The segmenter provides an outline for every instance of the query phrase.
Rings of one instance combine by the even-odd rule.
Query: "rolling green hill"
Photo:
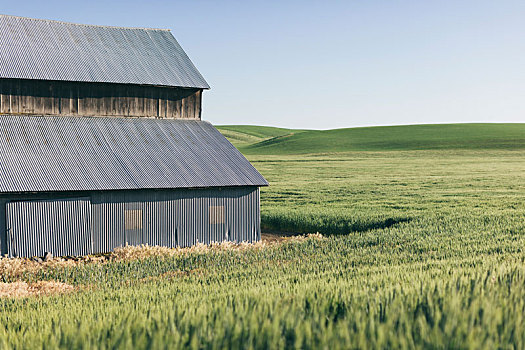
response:
[[[227,137],[229,141],[237,147],[241,147],[251,145],[272,138],[290,134],[295,130],[273,127],[258,126],[246,125],[227,125],[223,126],[216,126],[226,138]]]
[[[298,130],[252,126],[219,126],[218,129],[237,147],[245,154],[289,154],[330,153],[350,151],[420,150],[425,149],[525,149],[525,124],[445,124],[367,127],[325,130]]]

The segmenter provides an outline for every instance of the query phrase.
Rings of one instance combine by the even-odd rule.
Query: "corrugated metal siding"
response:
[[[43,256],[45,252],[51,252],[56,256],[73,255],[85,255],[91,253],[93,249],[93,240],[91,226],[91,207],[89,198],[37,201],[21,201],[6,203],[6,222],[8,255],[18,257]]]
[[[127,118],[99,118],[16,116],[2,115],[0,119],[0,192],[84,191],[157,188],[183,188],[235,186],[265,186],[267,182],[236,148],[229,143],[223,135],[210,124],[204,121]]]
[[[10,256],[28,257],[41,256],[46,252],[52,252],[55,256],[80,255],[109,252],[119,246],[145,244],[172,247],[187,247],[199,242],[207,244],[227,240],[237,242],[252,242],[260,240],[259,188],[255,187],[240,187],[236,188],[129,191],[95,192],[88,198],[79,198],[47,200],[13,201],[6,204],[7,241],[0,244],[7,247],[6,253]],[[126,230],[126,209],[142,215],[136,217],[142,220],[141,230]],[[210,222],[210,207],[224,206],[224,223],[214,223]]]
[[[0,254],[3,256],[9,253],[7,249],[7,241],[6,220],[6,209],[5,211],[7,200],[3,198],[0,198]]]
[[[34,19],[4,15],[0,15],[0,78],[76,81],[81,82],[98,82],[155,85],[200,88],[208,89],[209,86],[169,30],[153,29],[127,28],[74,24],[55,21]]]
[[[130,191],[99,193],[93,196],[92,201],[93,210],[94,252],[105,252],[110,251],[119,246],[141,244],[158,245],[172,247],[180,246],[185,247],[193,245],[199,242],[207,244],[228,240],[236,242],[251,242],[260,240],[259,188],[253,187],[239,187],[241,188],[165,190],[159,191],[136,192]],[[142,211],[143,227],[138,240],[135,232],[131,236],[125,228],[125,210],[128,208]],[[224,224],[210,224],[209,212],[211,206],[224,206]]]

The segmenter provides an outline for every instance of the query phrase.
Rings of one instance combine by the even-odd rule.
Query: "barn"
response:
[[[86,25],[0,15],[0,248],[2,255],[17,257],[42,256],[46,251],[58,256],[109,252],[118,246],[144,244],[174,247],[223,241],[252,242],[260,239],[259,187],[269,185],[252,165],[210,123],[201,120],[202,94],[209,86],[169,30]]]

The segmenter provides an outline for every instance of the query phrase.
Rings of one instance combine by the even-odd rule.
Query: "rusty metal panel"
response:
[[[79,198],[75,199],[64,199],[37,201],[17,201],[6,203],[6,222],[8,255],[17,257],[43,256],[45,252],[51,252],[54,256],[75,255],[85,255],[91,253],[93,249],[93,240],[91,226],[91,207],[89,198]]]
[[[34,19],[0,14],[0,78],[88,82],[96,82],[187,87],[208,89],[209,86],[172,34],[168,29],[157,29],[128,28],[77,24],[48,20]]]

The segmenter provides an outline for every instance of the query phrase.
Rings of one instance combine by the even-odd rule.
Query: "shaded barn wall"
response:
[[[202,89],[148,86],[104,83],[91,83],[56,81],[10,79],[0,79],[0,114],[64,115],[77,116],[120,116],[197,119],[201,119]]]
[[[259,188],[251,186],[241,187],[202,189],[112,191],[20,195],[0,198],[0,223],[4,223],[0,234],[1,253],[13,256],[42,256],[45,251],[49,251],[56,255],[81,255],[108,252],[119,246],[145,244],[172,247],[185,247],[201,243],[220,242],[226,240],[237,242],[251,242],[260,240],[261,234],[260,229]],[[49,217],[55,218],[51,224]]]

